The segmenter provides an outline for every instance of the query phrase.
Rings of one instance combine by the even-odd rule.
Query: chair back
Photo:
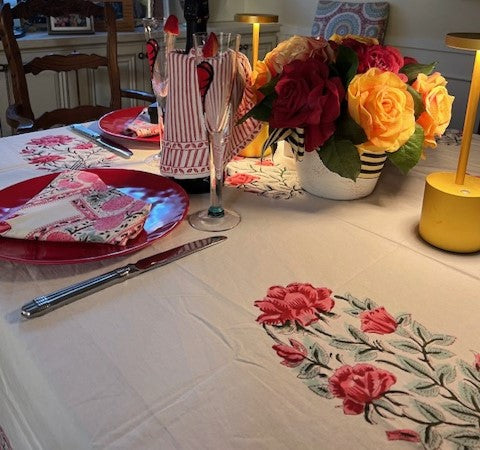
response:
[[[120,87],[120,77],[117,56],[117,41],[115,13],[110,3],[104,1],[104,7],[86,0],[24,0],[11,9],[9,4],[0,5],[0,36],[7,59],[11,80],[11,84],[14,103],[7,108],[7,121],[17,133],[49,128],[58,125],[66,125],[74,123],[95,120],[110,111],[121,108],[121,97],[139,98],[146,101],[154,101],[154,97],[150,94],[142,93],[138,96],[134,95],[137,91],[122,91]],[[77,14],[82,17],[100,17],[105,21],[107,33],[107,46],[106,57],[93,54],[71,53],[66,55],[56,54],[50,54],[27,61],[22,61],[22,56],[13,31],[13,19],[20,19],[28,20],[38,15],[49,17],[62,17],[71,14]],[[97,105],[80,105],[69,108],[64,108],[43,112],[39,117],[35,117],[31,106],[26,74],[37,75],[44,71],[67,72],[76,71],[75,76],[78,81],[78,71],[85,69],[97,69],[101,67],[107,67],[110,90],[110,102],[109,106]]]
[[[313,36],[320,36],[329,39],[334,33],[342,35],[351,34],[377,38],[381,44],[383,42],[388,22],[389,12],[389,6],[388,2],[376,2],[358,3],[338,1],[330,1],[320,0],[318,3],[311,32]]]

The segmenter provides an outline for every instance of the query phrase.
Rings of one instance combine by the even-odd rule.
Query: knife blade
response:
[[[90,139],[118,155],[128,159],[133,155],[132,151],[126,147],[113,141],[90,129],[80,124],[74,124],[70,126],[72,130]]]
[[[129,277],[163,266],[184,257],[221,242],[228,238],[225,236],[214,236],[190,242],[140,260],[132,264],[117,268],[111,271],[75,284],[46,295],[39,296],[22,306],[21,311],[21,315],[28,319],[40,316],[67,304],[85,295],[94,290],[96,291],[103,288],[109,283],[116,281],[122,281]]]

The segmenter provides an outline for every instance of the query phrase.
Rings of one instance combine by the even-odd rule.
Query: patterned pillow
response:
[[[355,3],[335,1],[325,1],[319,0],[312,28],[312,36],[321,36],[328,39],[335,33],[342,35],[349,34],[353,34],[371,37],[376,37],[382,44],[385,34],[389,12],[389,4],[385,2]]]

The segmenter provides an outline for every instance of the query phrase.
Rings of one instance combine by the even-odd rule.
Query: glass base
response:
[[[146,158],[145,157],[144,163],[149,166],[158,167],[159,167],[161,159],[161,153],[158,153],[158,152],[153,155],[151,155]]]
[[[209,215],[209,209],[205,210],[201,210],[189,215],[188,220],[192,227],[198,230],[216,232],[225,231],[233,228],[239,224],[241,220],[240,214],[232,210],[224,209],[224,213],[221,217],[216,217],[212,215]]]

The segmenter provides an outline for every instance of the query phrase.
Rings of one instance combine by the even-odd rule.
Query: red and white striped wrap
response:
[[[195,56],[193,50],[189,54],[173,53],[169,55],[170,78],[165,129],[160,170],[163,175],[179,178],[196,178],[205,176],[209,174],[209,150],[207,132],[204,125],[201,99],[198,86]],[[261,129],[261,122],[251,118],[237,126],[238,120],[254,105],[255,97],[249,82],[251,75],[251,67],[247,57],[241,53],[237,53],[238,70],[232,95],[232,102],[236,111],[232,118],[231,136],[228,140],[225,158],[225,164],[229,161],[255,138]],[[205,102],[214,102],[222,92],[222,77],[217,74],[214,59],[209,60],[214,69],[214,77],[206,96]]]

